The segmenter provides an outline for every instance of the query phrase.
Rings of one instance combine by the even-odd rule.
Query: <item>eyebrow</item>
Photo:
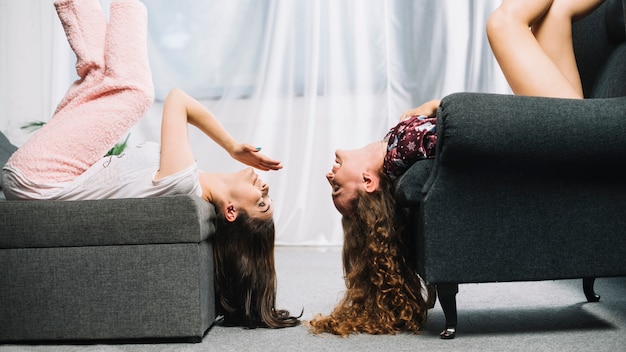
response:
[[[261,212],[266,213],[270,210],[271,204],[268,204],[267,208]]]

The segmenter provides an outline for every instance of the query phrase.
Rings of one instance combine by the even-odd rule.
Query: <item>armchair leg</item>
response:
[[[440,338],[445,339],[452,339],[455,337],[457,322],[457,318],[456,295],[458,292],[458,284],[454,283],[443,283],[436,285],[437,289],[437,294],[445,316],[446,321],[445,328],[440,334]]]
[[[594,290],[594,286],[595,278],[591,277],[586,277],[584,278],[583,279],[583,290],[585,295],[588,302],[598,302],[600,299],[600,295],[597,295]]]

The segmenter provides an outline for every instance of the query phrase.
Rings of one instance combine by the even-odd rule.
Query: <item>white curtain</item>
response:
[[[332,205],[329,187],[324,176],[330,169],[336,148],[356,148],[382,137],[405,110],[457,91],[509,93],[509,89],[490,51],[484,32],[487,17],[498,4],[497,0],[460,1],[456,0],[243,0],[216,1],[196,0],[162,1],[145,0],[149,15],[149,51],[158,100],[147,115],[131,132],[130,143],[159,139],[161,98],[173,87],[180,87],[202,101],[237,139],[262,147],[262,152],[283,162],[285,168],[278,172],[259,172],[271,186],[270,194],[274,201],[278,245],[339,245],[342,241],[340,218]],[[1,128],[18,146],[28,137],[18,126],[33,120],[46,120],[71,81],[72,57],[51,4],[35,0],[0,0],[0,40]],[[235,171],[242,167],[191,127],[192,144],[201,170],[218,172]],[[109,0],[102,0],[103,6],[108,7]]]

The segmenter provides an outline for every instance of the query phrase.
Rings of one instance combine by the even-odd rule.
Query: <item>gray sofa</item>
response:
[[[214,230],[215,211],[212,205],[197,197],[175,196],[157,198],[84,201],[12,201],[0,200],[0,342],[12,341],[165,339],[172,340],[200,341],[215,319],[212,251],[209,239]],[[15,149],[0,132],[0,167]]]
[[[575,50],[587,100],[572,100],[473,93],[457,93],[443,98],[438,113],[438,141],[435,159],[416,163],[396,184],[398,202],[412,214],[410,233],[416,245],[416,266],[427,283],[434,284],[447,321],[441,338],[454,338],[457,324],[456,294],[460,283],[473,283],[583,278],[584,291],[589,302],[600,299],[593,290],[593,279],[599,277],[626,276],[626,102],[626,32],[624,17],[625,2],[621,0],[608,0],[588,17],[574,24]]]

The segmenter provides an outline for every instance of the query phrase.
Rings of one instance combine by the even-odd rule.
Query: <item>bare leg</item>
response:
[[[583,98],[582,89],[573,51],[571,28],[572,20],[587,13],[600,4],[602,0],[586,0],[575,2],[567,0],[505,0],[489,19],[487,26],[487,34],[494,54],[514,94],[566,98]]]
[[[571,84],[578,92],[582,97],[582,85],[574,54],[572,38],[572,21],[582,17],[592,11],[605,0],[585,0],[581,1],[565,0],[554,0],[554,1],[548,12],[538,21],[534,24],[531,29],[537,41],[547,55],[556,65]]]

